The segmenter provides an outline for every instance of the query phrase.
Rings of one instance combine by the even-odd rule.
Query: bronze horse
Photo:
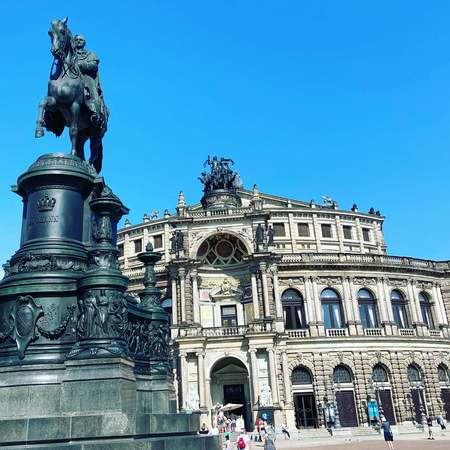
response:
[[[99,84],[97,89],[101,92],[96,93],[102,104],[98,115],[93,114],[91,109],[86,106],[87,92],[83,75],[77,62],[77,54],[73,37],[67,25],[67,17],[62,20],[53,20],[48,33],[52,42],[51,52],[54,57],[54,63],[51,70],[47,96],[42,99],[39,105],[35,137],[39,138],[44,135],[44,127],[58,136],[62,135],[65,126],[69,128],[71,144],[71,154],[75,155],[84,160],[84,144],[90,138],[90,157],[89,161],[99,174],[101,169],[103,148],[102,139],[107,128],[108,113]]]

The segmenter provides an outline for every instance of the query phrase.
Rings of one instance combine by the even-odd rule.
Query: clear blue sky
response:
[[[372,206],[387,216],[384,228],[390,254],[436,259],[450,259],[450,25],[450,1],[284,1],[280,0],[202,1],[151,0],[144,2],[126,1],[1,1],[0,30],[2,41],[0,132],[3,159],[0,188],[0,206],[3,217],[0,238],[0,259],[3,263],[18,247],[21,215],[21,199],[8,190],[18,177],[41,153],[70,150],[67,134],[58,140],[50,134],[39,140],[33,139],[38,100],[45,94],[51,60],[48,28],[51,19],[69,16],[69,28],[86,36],[87,46],[101,58],[101,77],[111,116],[105,146],[103,176],[130,209],[131,223],[141,222],[144,212],[175,208],[178,191],[183,189],[190,204],[201,198],[201,186],[197,179],[207,154],[218,154],[233,158],[247,188],[257,182],[261,191],[308,201],[325,194],[335,198],[344,209],[355,203],[365,212]]]

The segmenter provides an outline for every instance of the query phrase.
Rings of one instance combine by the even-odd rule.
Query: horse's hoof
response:
[[[35,136],[36,138],[40,138],[44,136],[44,130],[41,128],[37,128],[35,131]]]

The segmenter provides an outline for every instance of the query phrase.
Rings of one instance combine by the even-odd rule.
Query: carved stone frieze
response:
[[[405,279],[388,278],[386,281],[386,282],[389,286],[398,287],[406,287],[407,285],[407,280]]]
[[[341,277],[336,277],[331,276],[327,277],[316,277],[315,280],[317,284],[322,285],[331,286],[336,285],[341,283]]]
[[[291,287],[304,284],[304,278],[302,277],[293,277],[291,278],[279,278],[279,284],[282,286],[287,286]]]
[[[370,285],[376,285],[377,282],[375,278],[361,277],[356,277],[352,279],[354,285],[363,285],[361,286]]]
[[[421,280],[417,280],[416,286],[420,289],[424,290],[427,289],[431,289],[433,288],[433,284],[431,281]]]

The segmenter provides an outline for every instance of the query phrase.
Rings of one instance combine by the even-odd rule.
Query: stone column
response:
[[[339,249],[341,253],[344,253],[345,252],[343,230],[341,224],[340,216],[336,214],[335,219],[336,233],[338,238],[339,244]]]
[[[177,279],[178,275],[176,270],[171,270],[170,273],[171,280],[172,300],[172,324],[177,326],[178,322],[178,314],[177,293]]]
[[[185,288],[185,278],[186,272],[184,268],[180,268],[179,267],[178,272],[180,283],[180,293],[181,313],[179,319],[180,323],[182,323],[186,321],[186,309]]]
[[[381,315],[380,319],[383,326],[387,335],[394,335],[393,324],[394,322],[393,317],[392,308],[389,295],[386,291],[385,286],[383,282],[383,278],[379,277],[376,279],[377,297],[377,302],[379,306],[380,314]]]
[[[191,272],[192,288],[193,310],[193,322],[197,324],[200,323],[199,314],[199,302],[198,281],[198,273],[196,269],[192,269]]]
[[[251,268],[251,281],[252,291],[253,307],[254,319],[259,319],[260,317],[259,304],[258,293],[256,277],[255,268]]]
[[[277,381],[276,372],[276,365],[274,349],[273,348],[269,348],[267,349],[268,355],[269,368],[270,376],[270,380],[272,395],[273,404],[278,406],[279,402],[278,385]]]
[[[436,290],[437,300],[439,303],[442,313],[442,323],[446,325],[448,325],[448,318],[446,312],[442,295],[440,286],[437,282],[436,285]]]
[[[438,326],[442,324],[443,323],[442,312],[440,306],[437,292],[436,283],[433,283],[432,292],[432,306],[434,313],[435,321],[435,325]]]
[[[362,232],[362,228],[360,223],[360,219],[356,217],[355,221],[356,225],[357,237],[359,242],[360,250],[361,253],[364,253],[364,244]]]
[[[325,332],[324,328],[323,321],[322,307],[319,295],[317,283],[317,278],[309,277],[312,297],[315,313],[317,324],[317,334],[320,336],[324,336]]]
[[[359,317],[359,311],[357,311],[357,302],[352,301],[352,292],[351,287],[352,281],[350,277],[344,277],[342,282],[343,300],[345,313],[346,317],[346,321],[348,325],[348,330],[350,335],[355,335],[362,334],[362,328],[360,324]],[[356,312],[354,308],[356,302]]]
[[[425,334],[423,321],[422,320],[421,313],[416,293],[415,284],[415,280],[409,279],[407,287],[408,291],[409,301],[413,324],[417,330],[417,334],[421,336]]]
[[[204,364],[205,352],[201,351],[203,352],[198,352],[196,353],[198,360],[198,379],[199,391],[200,409],[204,410],[206,407],[206,403],[205,380],[205,371]]]
[[[283,376],[285,396],[285,405],[288,406],[292,406],[293,402],[292,396],[291,383],[289,373],[289,371],[288,356],[286,351],[282,351],[282,362]]]
[[[187,354],[185,353],[180,353],[181,367],[181,374],[180,379],[182,396],[181,405],[181,410],[184,410],[188,408],[188,375],[187,358]]]
[[[283,314],[282,303],[280,297],[279,289],[278,270],[276,265],[272,265],[273,281],[274,298],[276,310],[276,318],[279,319],[283,319]]]
[[[267,267],[266,263],[261,262],[259,267],[260,267],[261,276],[262,284],[262,289],[264,309],[264,314],[265,318],[267,318],[271,317],[270,304],[269,305],[268,286],[267,275],[266,271]]]
[[[313,226],[315,237],[316,244],[317,248],[317,252],[321,250],[321,237],[322,239],[321,233],[321,229],[317,219],[317,214],[313,214],[312,216],[313,222]]]
[[[315,303],[311,278],[304,278],[305,293],[305,297],[304,301],[307,309],[308,315],[308,321],[310,325],[316,324],[317,320],[317,316],[316,307]]]
[[[251,376],[253,396],[253,405],[258,405],[259,395],[259,380],[258,361],[256,355],[257,350],[255,349],[249,349],[250,356],[251,360]]]

